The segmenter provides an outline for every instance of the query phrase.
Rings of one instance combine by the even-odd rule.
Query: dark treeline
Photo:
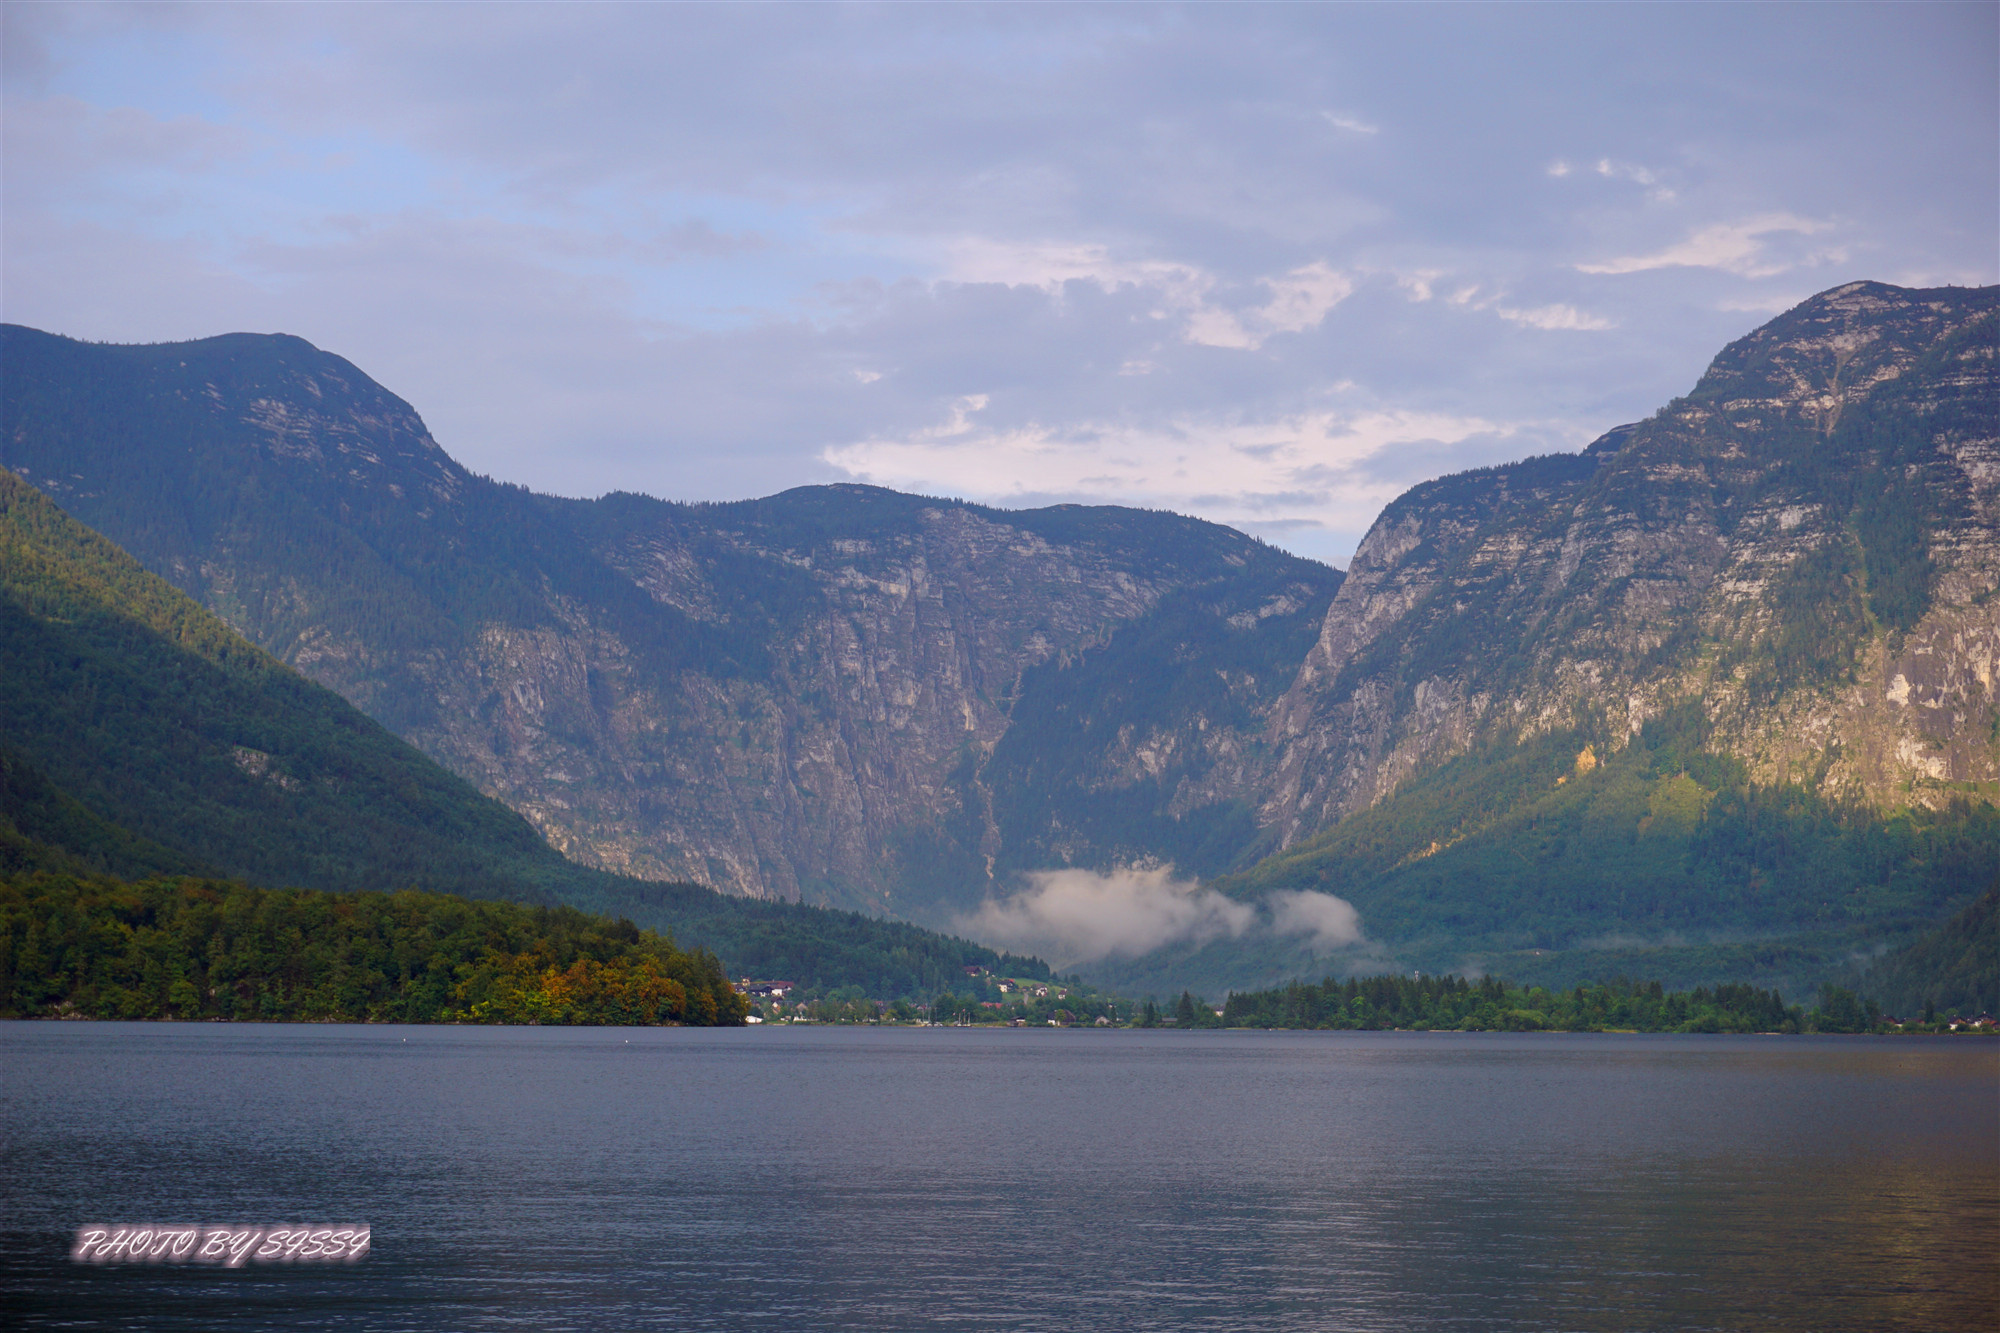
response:
[[[136,882],[45,871],[0,880],[0,1017],[437,1023],[654,1024],[734,1025],[748,1012],[712,954],[679,950],[669,937],[564,907],[530,907],[414,891],[390,893],[259,889],[235,882],[170,876]]]
[[[1876,1027],[1879,1011],[1848,992],[1830,988],[1814,1012],[1786,1006],[1779,992],[1738,984],[1669,992],[1659,984],[1619,980],[1561,990],[1517,986],[1492,977],[1471,981],[1457,975],[1420,977],[1388,976],[1292,984],[1267,991],[1229,995],[1220,1015],[1183,997],[1177,1020],[1198,1026],[1499,1031],[1626,1031],[1708,1033],[1858,1032]]]

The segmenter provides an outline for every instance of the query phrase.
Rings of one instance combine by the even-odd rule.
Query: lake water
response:
[[[1925,1039],[859,1029],[546,1029],[0,1023],[0,1321],[24,1328],[1275,1330],[1990,1329],[2000,1325],[2000,1051],[1993,1042]],[[97,1267],[66,1260],[77,1225],[113,1222],[371,1223],[374,1251],[352,1267]]]

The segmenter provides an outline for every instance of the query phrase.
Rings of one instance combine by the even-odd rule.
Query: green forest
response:
[[[687,1025],[740,1025],[748,1009],[711,953],[681,951],[668,936],[563,907],[531,907],[413,891],[340,893],[266,889],[198,877],[159,877],[134,883],[46,871],[0,879],[0,1017],[342,1022]]]
[[[1728,985],[1683,992],[1666,992],[1660,984],[1604,983],[1561,991],[1511,985],[1497,978],[1376,976],[1291,985],[1272,990],[1229,996],[1214,1025],[1281,1028],[1453,1030],[1492,1031],[1799,1032],[1807,1021],[1802,1011],[1786,1008],[1778,992]],[[1190,1012],[1197,1018],[1212,1011],[1196,1006]]]
[[[1797,986],[1834,976],[1850,956],[1885,938],[1905,942],[1960,908],[1980,889],[2000,879],[2000,810],[1968,799],[1889,812],[1828,799],[1796,784],[1754,784],[1735,760],[1707,752],[1698,709],[1655,720],[1622,746],[1597,726],[1481,747],[1408,783],[1390,798],[1242,874],[1211,882],[1220,891],[1252,901],[1275,889],[1308,889],[1352,901],[1371,931],[1412,965],[1445,973],[1482,958],[1486,970],[1562,985],[1623,972],[1693,980],[1722,978]]]
[[[1175,1015],[1178,1025],[1263,1028],[1684,1033],[1859,1033],[1887,1030],[1879,1004],[1843,987],[1826,987],[1812,1010],[1786,1005],[1778,991],[1731,984],[1669,992],[1658,982],[1609,981],[1563,989],[1523,986],[1491,977],[1471,981],[1461,976],[1377,976],[1291,985],[1260,992],[1230,995],[1219,1014],[1184,995]]]
[[[1988,1008],[1918,1003],[1899,1020],[1871,995],[1833,984],[1822,988],[1813,1008],[1787,1004],[1779,991],[1734,983],[1675,991],[1659,983],[1616,980],[1554,989],[1486,977],[1412,975],[1329,978],[1320,983],[1296,982],[1262,991],[1230,994],[1219,1009],[1186,991],[1169,1004],[1123,999],[1072,979],[1062,984],[1001,989],[995,977],[974,993],[943,993],[927,1004],[870,1002],[857,995],[762,1004],[765,1021],[1058,1027],[1097,1026],[1180,1029],[1291,1029],[1359,1031],[1594,1032],[1711,1034],[1837,1034],[1990,1031],[1952,1022]]]
[[[1863,968],[1852,968],[1842,981],[1874,998],[1895,1014],[1968,1015],[2000,1013],[2000,888],[1994,888],[1932,932]]]

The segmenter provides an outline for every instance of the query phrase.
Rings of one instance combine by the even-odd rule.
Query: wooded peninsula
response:
[[[135,882],[44,872],[0,881],[0,1017],[432,1023],[740,1025],[748,1009],[712,953],[680,950],[668,936],[566,907],[531,907],[416,891],[387,893],[275,890],[189,876]]]

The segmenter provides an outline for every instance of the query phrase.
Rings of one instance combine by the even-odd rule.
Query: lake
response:
[[[1960,1039],[818,1028],[724,1030],[25,1023],[0,1023],[0,1316],[23,1328],[1278,1330],[1984,1329],[2000,1319],[2000,1043]],[[353,1266],[94,1267],[66,1259],[74,1228],[89,1222],[370,1223],[373,1252]]]

